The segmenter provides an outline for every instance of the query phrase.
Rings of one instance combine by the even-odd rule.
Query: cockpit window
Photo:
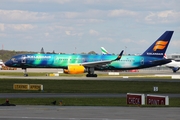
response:
[[[16,61],[16,58],[11,58],[11,61]]]

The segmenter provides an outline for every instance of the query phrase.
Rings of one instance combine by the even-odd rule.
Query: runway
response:
[[[42,80],[104,80],[119,81],[153,81],[158,82],[156,81],[167,82],[180,82],[180,79],[179,78],[175,79],[177,78],[171,79],[170,77],[168,78],[164,78],[161,76],[162,77],[157,77],[157,78],[156,80],[155,76],[106,76],[94,78],[92,77],[69,77],[59,76],[55,77],[43,76],[35,76],[31,77],[31,76],[26,77],[22,76],[0,76],[0,79],[28,79],[37,80],[35,79]]]
[[[179,112],[180,108],[176,108],[172,107],[172,108],[168,107],[154,108],[150,107],[150,108],[141,107],[135,106],[137,107],[109,107],[89,106],[36,106],[30,105],[32,106],[19,105],[21,106],[9,107],[0,107],[0,120],[8,119],[9,120],[179,120],[180,116]]]
[[[45,75],[43,76],[32,76],[24,77],[23,74],[23,70],[19,68],[16,70],[1,70],[0,72],[22,72],[22,76],[8,76],[0,75],[1,80],[2,79],[4,78],[21,79],[37,79],[42,80],[46,79],[61,80],[109,80],[126,81],[156,81],[173,82],[180,82],[180,71],[174,74],[170,69],[164,70],[139,70],[139,72],[119,72],[120,76],[110,75],[108,75],[108,72],[103,72],[97,71],[95,72],[99,74],[103,74],[106,76],[98,76],[97,78],[89,77],[77,77],[65,76],[61,76],[61,74],[58,75],[60,76],[54,77],[50,77]],[[40,69],[30,68],[29,67],[28,72],[35,72],[53,73],[57,73],[63,70],[61,69]],[[169,79],[165,79],[161,77],[168,77],[169,75]],[[175,78],[171,79],[172,76],[177,76],[177,78]],[[159,79],[154,79],[154,77],[156,77]]]

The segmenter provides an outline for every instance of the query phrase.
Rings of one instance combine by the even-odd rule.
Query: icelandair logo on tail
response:
[[[157,53],[156,51],[158,50],[162,50],[165,49],[165,48],[168,43],[168,41],[163,41],[161,40],[156,42],[154,47],[153,48],[154,53],[153,51],[153,53],[149,52],[147,52],[147,55],[155,55],[159,56],[160,54],[160,56],[164,55],[164,52]]]
[[[153,49],[153,51],[159,50],[163,50],[166,46],[168,42],[169,41],[157,41]]]

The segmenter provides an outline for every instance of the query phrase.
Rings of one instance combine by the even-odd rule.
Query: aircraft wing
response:
[[[83,65],[85,67],[92,67],[105,65],[117,60],[120,60],[122,55],[124,51],[122,50],[120,54],[118,55],[116,59],[112,60],[100,61],[91,62],[87,62],[80,64]]]
[[[153,63],[151,64],[156,64],[160,65],[169,63],[173,60],[171,59],[164,59],[160,60],[150,61]]]

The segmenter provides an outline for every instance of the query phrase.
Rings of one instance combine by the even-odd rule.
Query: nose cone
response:
[[[9,67],[11,67],[12,63],[9,59],[8,61],[5,62],[5,65]]]

